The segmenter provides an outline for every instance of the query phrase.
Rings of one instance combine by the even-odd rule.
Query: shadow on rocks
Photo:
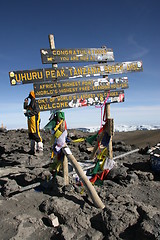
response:
[[[129,163],[123,163],[125,167],[126,167],[133,171],[134,170],[139,170],[143,172],[153,172],[151,168],[150,162],[148,161],[146,162],[136,162],[131,164]]]

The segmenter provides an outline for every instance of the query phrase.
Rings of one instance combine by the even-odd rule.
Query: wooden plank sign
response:
[[[117,78],[115,79],[106,77],[106,78],[91,79],[75,81],[76,80],[64,81],[57,81],[45,83],[40,83],[34,84],[34,90],[36,98],[47,97],[51,96],[64,95],[76,93],[87,92],[104,90],[105,91],[107,90],[124,89],[128,88],[128,78],[126,77]]]
[[[131,62],[114,63],[110,65],[106,64],[97,64],[85,66],[73,67],[52,68],[42,69],[33,70],[13,71],[9,72],[11,86],[15,85],[31,83],[32,83],[55,80],[70,79],[86,77],[98,76],[116,74],[120,74],[130,72],[138,72],[143,71],[142,62],[143,61],[135,61]]]
[[[41,111],[56,110],[60,109],[73,108],[88,106],[101,105],[103,104],[107,97],[108,97],[106,104],[107,103],[113,103],[124,102],[124,91],[122,90],[120,91],[114,91],[110,92],[110,94],[107,92],[96,92],[76,94],[59,96],[50,98],[45,98],[37,99],[36,101],[40,112]],[[108,96],[109,94],[109,98]]]
[[[75,62],[93,62],[97,61],[99,62],[110,61],[114,61],[113,49],[101,48],[85,48],[79,49],[75,48],[77,49],[53,49],[55,50],[49,49],[40,49],[42,62],[43,64],[52,63],[56,63]]]

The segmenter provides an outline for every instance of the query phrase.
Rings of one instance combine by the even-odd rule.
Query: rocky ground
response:
[[[104,210],[98,209],[95,207],[83,186],[78,186],[75,179],[70,174],[70,186],[64,186],[64,180],[60,171],[55,180],[49,170],[51,152],[50,141],[50,133],[41,132],[44,142],[44,156],[33,156],[29,155],[29,142],[27,131],[23,129],[9,131],[2,129],[0,131],[0,181],[1,185],[0,194],[0,239],[5,240],[9,239],[16,240],[26,239],[31,240],[50,239],[83,240],[88,239],[97,240],[108,239],[112,240],[121,239],[131,240],[138,239],[144,240],[149,239],[160,239],[160,175],[152,170],[150,160],[150,156],[146,153],[149,148],[160,142],[160,130],[150,131],[143,131],[123,133],[116,133],[113,139],[113,147],[114,157],[135,149],[140,148],[138,152],[116,159],[117,165],[108,173],[107,178],[100,187],[95,185],[95,188],[105,206]],[[93,145],[85,141],[80,143],[73,143],[72,140],[82,137],[87,138],[90,134],[75,130],[69,130],[68,134],[70,141],[68,145],[77,160],[83,162],[87,161],[90,157]]]

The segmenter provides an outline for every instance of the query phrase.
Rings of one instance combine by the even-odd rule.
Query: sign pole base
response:
[[[83,171],[83,170],[79,164],[78,163],[74,156],[72,154],[70,150],[66,145],[64,148],[63,146],[63,150],[62,148],[64,154],[66,155],[68,159],[71,163],[73,167],[74,167],[76,172],[82,181],[87,190],[88,193],[92,200],[94,204],[97,208],[104,209],[105,207],[105,206],[99,197],[95,189],[92,184],[87,177]]]

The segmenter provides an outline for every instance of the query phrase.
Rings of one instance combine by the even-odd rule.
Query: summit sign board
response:
[[[41,54],[42,63],[44,64],[51,63],[57,63],[76,62],[99,62],[114,61],[114,56],[113,51],[112,49],[102,48],[84,48],[80,49],[76,48],[77,49],[42,49],[40,50]]]
[[[9,72],[10,82],[12,86],[17,85],[23,84],[34,83],[56,80],[70,79],[86,77],[90,77],[94,76],[95,77],[115,74],[119,74],[131,72],[139,72],[143,71],[142,61],[134,61],[130,62],[125,62],[109,64],[103,63],[105,64],[95,64],[86,66],[72,67],[53,68],[39,69],[31,70],[13,71]]]
[[[66,81],[68,80],[61,81],[57,81],[45,83],[35,83],[34,86],[34,90],[36,98],[39,98],[53,96],[70,94],[77,93],[86,92],[99,91],[103,91],[119,89],[124,89],[128,88],[128,79],[127,77],[124,77],[120,78],[114,78],[116,79],[110,78],[104,78],[92,79],[74,80]]]
[[[113,103],[124,102],[124,91],[122,90],[120,91],[115,91],[107,92],[107,91],[84,93],[79,93],[67,95],[52,97],[48,98],[44,98],[38,99],[36,100],[39,111],[57,110],[62,109],[71,108],[75,108],[89,106],[99,105],[103,105],[106,99],[106,103]]]

